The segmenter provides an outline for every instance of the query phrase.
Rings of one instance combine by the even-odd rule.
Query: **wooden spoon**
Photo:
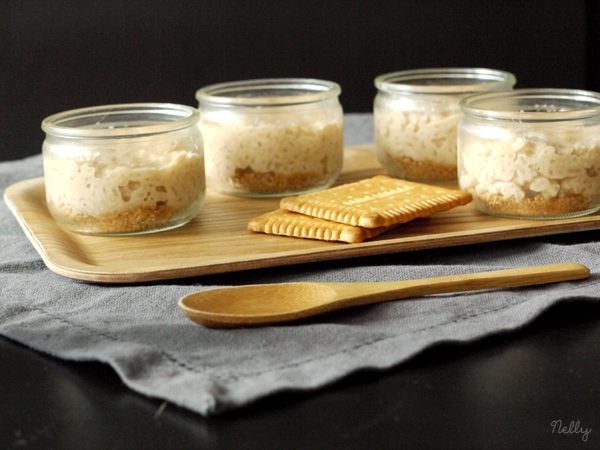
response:
[[[293,321],[328,312],[345,308],[393,300],[434,294],[533,285],[588,278],[591,271],[583,265],[571,263],[505,270],[403,281],[364,283],[320,283],[310,282],[252,285],[206,290],[186,295],[179,300],[179,305],[184,314],[193,321],[206,326],[218,328],[253,326]]]

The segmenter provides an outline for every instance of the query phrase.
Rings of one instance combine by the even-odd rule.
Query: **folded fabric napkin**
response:
[[[165,400],[205,415],[209,415],[248,404],[261,397],[284,390],[306,390],[321,387],[360,369],[371,368],[383,369],[397,365],[424,349],[440,342],[464,342],[523,326],[553,304],[572,299],[599,301],[600,243],[561,245],[531,241],[515,241],[476,245],[448,250],[443,249],[386,255],[374,258],[310,264],[136,285],[99,285],[69,280],[48,270],[2,200],[0,204],[0,334],[42,352],[64,359],[84,361],[101,361],[111,365],[127,386],[140,393]],[[301,324],[248,329],[215,330],[205,328],[190,321],[180,312],[176,301],[185,294],[218,286],[296,281],[350,282],[355,281],[386,281],[530,266],[559,262],[579,262],[591,268],[592,276],[586,280],[525,288],[504,289],[474,293],[448,294],[362,307],[316,318]],[[17,181],[43,175],[41,155],[0,164],[0,191]],[[346,145],[372,143],[372,115],[347,115],[346,122]]]

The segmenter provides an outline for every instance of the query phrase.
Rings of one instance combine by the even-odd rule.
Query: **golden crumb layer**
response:
[[[569,216],[585,212],[591,209],[595,206],[593,199],[580,195],[576,195],[565,197],[561,197],[545,198],[541,196],[537,196],[529,198],[525,198],[518,201],[494,194],[485,194],[476,197],[476,203],[481,205],[492,214],[511,216],[518,216],[534,218]]]
[[[259,194],[274,194],[306,191],[314,188],[321,183],[327,182],[328,177],[324,177],[323,173],[296,173],[288,175],[271,171],[269,172],[257,172],[248,167],[244,168],[235,168],[235,174],[232,178],[233,184],[243,192]]]
[[[139,206],[124,212],[110,214],[106,214],[100,217],[95,217],[74,211],[68,208],[62,208],[55,216],[59,218],[62,225],[68,228],[82,233],[95,234],[116,234],[139,233],[176,226],[180,221],[181,216],[186,213],[186,210],[175,210],[175,208],[165,205],[159,205],[155,207]],[[53,206],[49,205],[52,212]]]
[[[457,166],[454,164],[448,164],[438,163],[429,159],[419,161],[408,157],[402,156],[394,157],[387,155],[383,164],[384,167],[389,174],[396,177],[412,180],[435,181],[453,181],[457,179]]]

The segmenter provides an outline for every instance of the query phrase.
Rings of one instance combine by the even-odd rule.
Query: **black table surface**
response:
[[[212,418],[206,418],[156,399],[147,398],[128,389],[110,367],[101,363],[64,361],[39,353],[6,338],[0,338],[0,450],[17,449],[327,449],[580,449],[600,449],[600,303],[573,301],[555,305],[521,329],[488,337],[469,344],[444,344],[433,347],[391,370],[358,372],[339,382],[316,391],[282,393],[263,399],[243,409]],[[39,153],[40,137],[0,138],[0,160],[9,160]],[[600,239],[600,232],[590,231],[535,239],[568,245]]]

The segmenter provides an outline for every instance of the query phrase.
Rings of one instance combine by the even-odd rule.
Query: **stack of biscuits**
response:
[[[372,178],[294,197],[283,198],[280,202],[280,209],[264,214],[248,222],[248,229],[255,232],[292,237],[351,243],[359,243],[379,235],[413,219],[426,217],[434,213],[444,211],[469,203],[473,199],[470,193],[398,179],[383,175],[379,175]]]

